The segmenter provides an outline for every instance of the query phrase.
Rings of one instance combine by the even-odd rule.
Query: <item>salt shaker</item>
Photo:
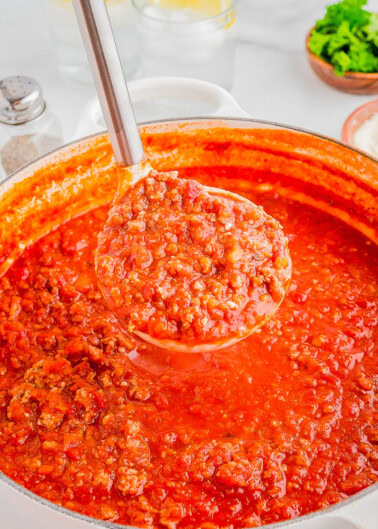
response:
[[[46,105],[40,85],[32,78],[25,76],[11,76],[0,81],[0,181],[24,165],[58,147],[63,144],[62,130],[59,122],[55,116],[46,110]]]

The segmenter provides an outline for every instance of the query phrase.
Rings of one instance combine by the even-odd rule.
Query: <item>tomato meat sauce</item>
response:
[[[99,282],[110,304],[130,332],[139,331],[159,339],[179,340],[190,345],[217,343],[244,336],[263,323],[276,309],[283,299],[291,277],[291,265],[287,240],[278,221],[267,215],[262,208],[242,199],[211,194],[195,180],[178,178],[176,173],[159,173],[153,170],[148,176],[129,188],[121,202],[112,208],[104,229],[99,236],[99,245],[96,255],[96,269]]]
[[[27,248],[0,280],[0,469],[11,478],[33,492],[57,504],[92,517],[145,528],[174,529],[211,529],[253,527],[296,517],[338,502],[377,482],[377,426],[375,416],[376,395],[377,285],[378,256],[376,247],[360,233],[326,213],[278,195],[275,184],[243,191],[246,196],[281,223],[288,237],[293,269],[290,289],[276,314],[258,331],[230,348],[201,355],[174,354],[145,343],[126,331],[105,302],[97,284],[93,261],[98,236],[108,216],[108,207],[100,207],[68,221]],[[181,169],[178,177],[199,179],[201,175],[214,184],[228,181],[232,191],[243,193],[237,183],[249,179],[249,170],[229,168]]]

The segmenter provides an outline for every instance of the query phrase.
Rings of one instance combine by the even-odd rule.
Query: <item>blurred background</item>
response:
[[[214,82],[230,91],[240,106],[253,117],[301,127],[339,138],[343,122],[352,110],[369,99],[368,95],[353,95],[337,91],[319,80],[311,70],[306,60],[305,49],[305,34],[324,13],[328,0],[106,0],[127,80],[159,75],[189,76]],[[58,120],[62,128],[62,141],[66,142],[72,139],[80,113],[85,105],[95,94],[85,55],[83,51],[70,0],[0,0],[0,79],[14,75],[27,75],[37,80],[41,85],[48,108]],[[170,111],[162,105],[153,111],[151,117],[165,117],[173,112],[177,115],[192,115],[202,110],[183,106]],[[367,7],[372,11],[378,11],[378,0],[370,0]],[[139,117],[148,118],[146,107]]]

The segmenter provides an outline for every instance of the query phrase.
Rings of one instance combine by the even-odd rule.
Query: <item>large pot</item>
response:
[[[372,158],[332,140],[284,126],[245,118],[202,118],[193,120],[175,120],[142,125],[143,140],[147,151],[157,169],[170,169],[175,166],[188,167],[195,155],[197,167],[214,164],[213,128],[223,127],[222,147],[224,155],[216,160],[218,166],[236,165],[251,168],[251,183],[255,173],[262,180],[271,178],[281,180],[280,158],[291,159],[286,165],[286,178],[279,189],[280,193],[324,210],[352,225],[377,243],[378,207],[376,197],[378,186],[378,166]],[[41,236],[62,221],[89,209],[96,204],[109,202],[114,194],[117,179],[107,135],[97,134],[66,146],[29,165],[10,177],[0,185],[0,275],[31,239]],[[19,529],[24,526],[30,529],[88,529],[92,527],[120,528],[125,526],[98,521],[57,506],[33,494],[0,473],[0,528]],[[330,508],[286,522],[270,525],[271,528],[320,529],[377,529],[378,485],[374,485]],[[196,82],[191,94],[216,104],[218,112],[241,115],[241,111],[222,90]],[[93,126],[99,116],[96,102],[92,102],[81,125],[82,133],[87,125]],[[79,166],[74,174],[65,172],[65,164],[85,151],[88,164]],[[176,140],[160,150],[165,135],[177,130]],[[180,89],[190,96],[189,81],[177,82],[172,92]],[[141,84],[143,97],[150,97],[162,83],[156,80],[154,91]],[[42,213],[45,219],[44,225],[32,222]],[[10,232],[16,238],[18,245],[10,244]],[[190,146],[191,157],[181,149]],[[41,177],[49,167],[49,179]],[[52,195],[56,206],[50,208]]]

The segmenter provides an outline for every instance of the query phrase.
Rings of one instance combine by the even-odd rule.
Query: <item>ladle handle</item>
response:
[[[73,4],[88,59],[115,156],[117,164],[126,166],[138,164],[142,160],[144,153],[128,90],[104,0],[73,0]]]

